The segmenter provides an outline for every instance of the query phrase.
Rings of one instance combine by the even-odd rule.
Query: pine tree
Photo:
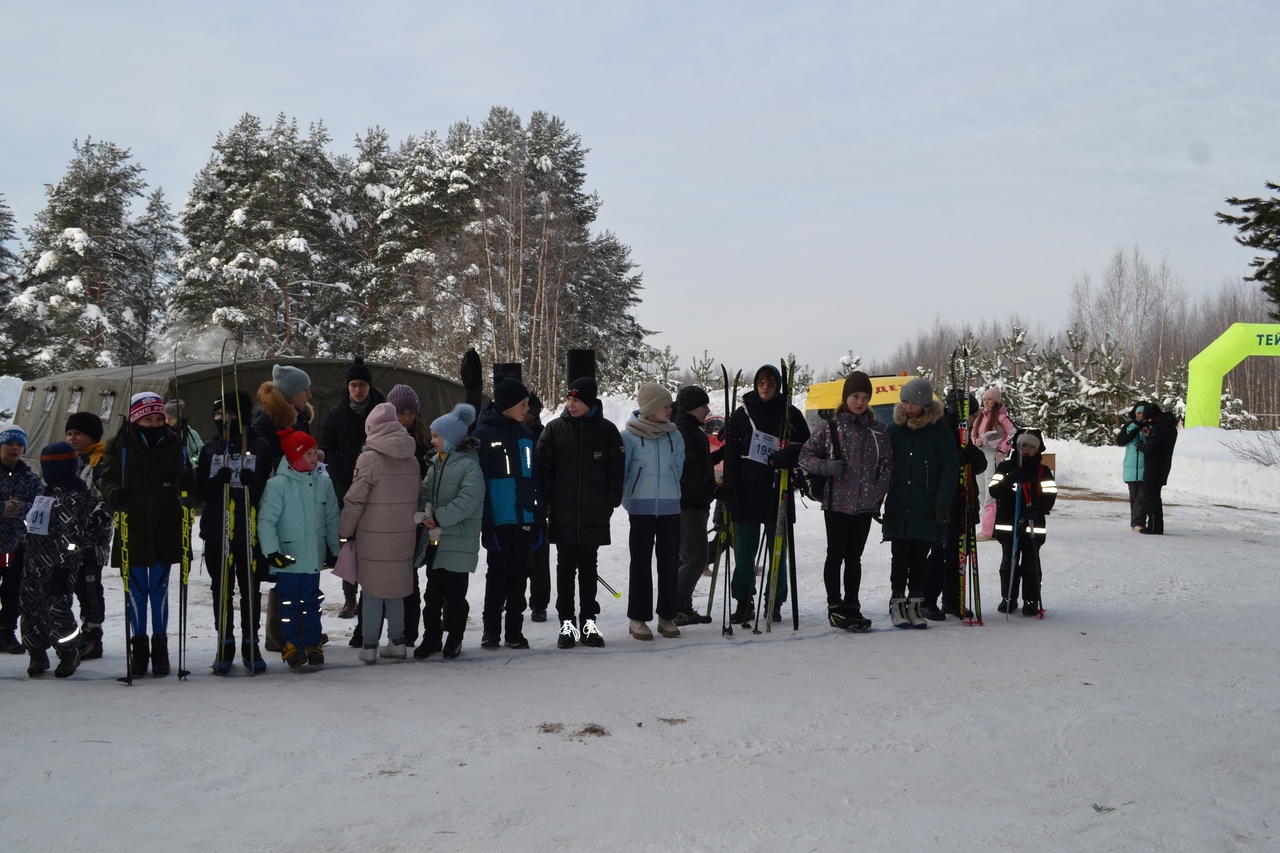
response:
[[[0,375],[21,375],[26,360],[21,358],[15,338],[26,338],[26,333],[15,326],[11,302],[19,293],[18,275],[19,271],[19,256],[7,245],[17,240],[16,220],[5,199],[4,194],[0,192],[0,305],[7,309],[0,312]]]
[[[1230,197],[1226,199],[1227,203],[1242,210],[1244,215],[1233,215],[1220,212],[1215,214],[1219,222],[1235,227],[1238,232],[1235,240],[1242,245],[1264,251],[1266,255],[1255,256],[1250,263],[1257,271],[1246,279],[1260,282],[1262,290],[1275,307],[1269,314],[1270,319],[1280,321],[1280,198],[1273,196],[1269,198],[1254,197],[1245,199]],[[1270,192],[1280,192],[1280,185],[1267,181],[1265,185]]]

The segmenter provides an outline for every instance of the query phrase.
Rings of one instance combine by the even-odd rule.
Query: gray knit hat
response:
[[[655,383],[645,382],[640,385],[637,391],[637,401],[639,405],[639,412],[642,417],[647,417],[656,413],[666,407],[672,405],[672,398],[670,392],[665,388]]]
[[[272,382],[286,399],[290,399],[311,386],[311,381],[307,373],[298,368],[282,364],[275,364],[272,369]]]
[[[908,382],[901,388],[900,397],[902,402],[917,405],[927,409],[931,407],[934,400],[933,387],[927,379],[918,377]]]

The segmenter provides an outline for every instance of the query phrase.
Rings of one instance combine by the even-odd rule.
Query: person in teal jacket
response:
[[[319,582],[321,568],[332,565],[340,546],[338,535],[339,511],[335,490],[328,476],[315,470],[320,457],[316,440],[303,431],[285,430],[280,432],[283,455],[274,477],[266,484],[258,514],[258,539],[263,554],[276,577],[283,644],[281,657],[292,669],[307,664],[314,666],[323,664],[320,609],[323,598]]]
[[[423,641],[414,651],[414,658],[424,659],[441,650],[446,660],[459,656],[469,610],[467,595],[470,575],[477,568],[483,522],[486,485],[478,459],[479,441],[468,435],[468,428],[476,419],[475,407],[463,402],[431,423],[431,445],[435,452],[429,461],[419,500],[419,522],[422,526],[413,566],[427,565],[427,579],[423,597]]]
[[[1146,504],[1144,490],[1146,459],[1146,437],[1142,429],[1146,426],[1145,404],[1140,402],[1131,409],[1128,421],[1117,431],[1116,444],[1125,447],[1125,454],[1123,464],[1123,478],[1128,486],[1130,505],[1130,527],[1135,532],[1142,532],[1146,526]]]
[[[645,382],[639,388],[637,394],[638,408],[622,433],[626,464],[622,505],[629,515],[630,572],[628,606],[629,634],[637,640],[653,640],[653,635],[647,623],[655,615],[652,568],[656,549],[658,631],[665,637],[678,637],[680,632],[674,621],[678,608],[678,587],[681,482],[685,450],[682,435],[671,420],[672,397],[666,389],[654,383]]]

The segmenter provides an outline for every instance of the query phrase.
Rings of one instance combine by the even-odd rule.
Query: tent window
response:
[[[32,410],[36,388],[33,386],[28,388],[24,405],[24,411],[29,412]]]
[[[73,414],[79,411],[83,391],[83,387],[73,387],[71,393],[71,395],[67,410],[67,414]]]
[[[57,386],[46,386],[46,395],[43,407],[43,412],[48,413],[52,411],[57,391]]]
[[[115,396],[114,392],[110,390],[105,390],[101,392],[102,402],[99,414],[100,419],[106,421],[110,419],[113,407]]]

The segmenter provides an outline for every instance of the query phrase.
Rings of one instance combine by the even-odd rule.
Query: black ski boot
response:
[[[46,650],[42,649],[30,651],[30,664],[27,669],[27,674],[31,677],[37,677],[41,675],[49,669],[50,663]]]
[[[1007,598],[1003,598],[997,608],[998,613],[1006,614],[1010,612],[1010,603]]]
[[[755,619],[755,605],[752,597],[737,600],[737,605],[731,617],[732,624],[746,625]]]
[[[242,661],[246,669],[256,674],[265,672],[267,668],[265,661],[262,656],[260,648],[258,643],[253,641],[242,641]]]
[[[66,647],[56,650],[59,662],[54,672],[56,678],[65,678],[71,676],[76,670],[80,661],[80,655],[78,647],[74,644],[68,644]]]
[[[152,638],[151,649],[151,664],[154,677],[164,677],[170,674],[171,669],[167,647],[167,635],[157,635]]]
[[[1026,616],[1038,616],[1040,608],[1039,602],[1032,600],[1023,601],[1022,614]]]
[[[454,659],[458,657],[460,653],[462,644],[462,632],[450,632],[447,637],[443,647],[442,654],[445,659]]]
[[[103,632],[101,627],[91,627],[83,630],[78,649],[80,660],[100,659],[103,654],[102,638]]]
[[[920,605],[920,615],[930,621],[946,621],[946,616],[945,612],[939,609],[935,603],[931,602],[926,602]]]
[[[235,638],[228,638],[221,644],[213,665],[213,673],[219,675],[225,675],[229,673],[233,665],[235,657]]]
[[[133,638],[131,644],[131,676],[136,678],[146,674],[150,658],[150,643],[147,635],[142,635]]]

